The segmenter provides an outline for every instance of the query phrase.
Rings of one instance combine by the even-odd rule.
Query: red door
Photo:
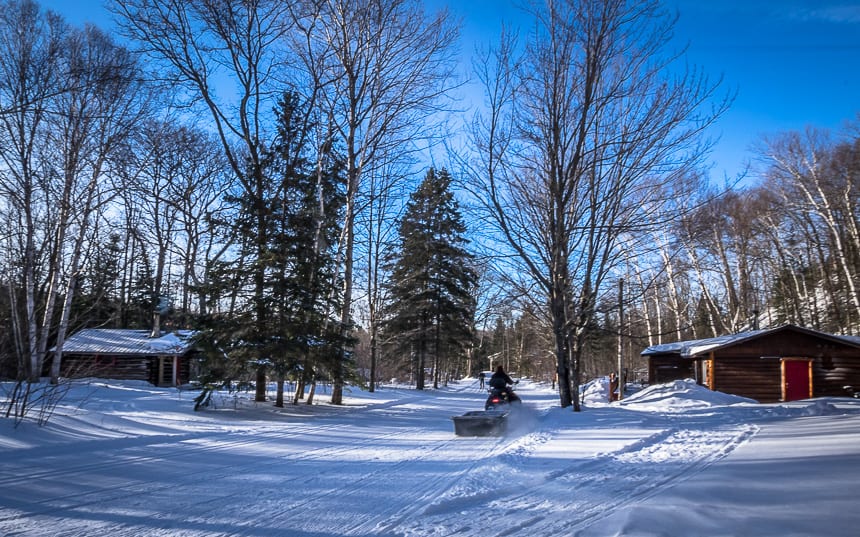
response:
[[[784,401],[791,401],[810,398],[812,396],[811,391],[810,364],[810,360],[794,359],[786,359],[782,361],[782,367],[783,385],[782,389]]]

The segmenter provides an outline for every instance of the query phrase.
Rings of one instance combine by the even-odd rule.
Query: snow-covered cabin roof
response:
[[[63,354],[139,355],[182,355],[190,350],[193,331],[181,331],[166,333],[160,337],[152,338],[149,330],[117,329],[84,329],[69,337],[63,344]]]
[[[663,354],[679,354],[683,357],[693,356],[720,348],[738,343],[762,334],[768,332],[768,330],[757,330],[728,335],[712,338],[676,342],[672,343],[657,345],[646,348],[641,354],[645,356]]]
[[[769,334],[785,330],[791,330],[808,334],[853,346],[860,347],[860,337],[852,336],[841,336],[829,334],[789,324],[775,328],[749,331],[711,338],[678,342],[651,346],[642,351],[641,356],[651,356],[665,354],[677,354],[684,358],[694,357],[731,346]]]
[[[859,347],[860,347],[860,336],[839,336],[840,339],[846,340],[851,343]]]

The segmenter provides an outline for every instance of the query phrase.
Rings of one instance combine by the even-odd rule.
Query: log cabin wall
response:
[[[780,359],[768,359],[744,357],[719,357],[714,360],[713,379],[714,383],[713,390],[750,398],[763,403],[780,401],[782,393]]]
[[[860,348],[847,341],[841,341],[830,335],[790,326],[786,326],[767,334],[747,339],[690,357],[669,353],[649,356],[649,382],[662,383],[685,378],[696,378],[693,364],[707,361],[712,358],[712,371],[703,366],[701,376],[707,372],[713,382],[711,386],[706,378],[698,378],[698,382],[718,391],[751,398],[763,403],[779,402],[783,396],[782,360],[787,359],[809,360],[811,364],[813,397],[849,395],[848,385],[860,393]]]
[[[116,379],[149,381],[149,361],[148,357],[134,356],[88,355],[64,355],[62,361],[63,376],[74,378],[80,378],[91,377]]]
[[[159,379],[158,356],[87,355],[63,355],[63,376],[71,378],[80,378],[91,377],[124,380],[136,380],[145,381],[157,386],[172,386],[172,357],[165,358],[165,378]],[[178,384],[187,383],[190,379],[190,361],[187,356],[183,356],[179,358]]]
[[[831,354],[826,354],[820,358],[815,359],[813,363],[813,392],[816,397],[832,396],[837,397],[850,395],[851,391],[845,388],[850,387],[856,391],[860,391],[860,357],[847,355],[843,352],[835,352]]]
[[[813,388],[813,397],[846,395],[844,385],[860,385],[860,349],[805,333],[787,330],[778,333],[766,335],[716,352],[714,377],[716,390],[752,398],[764,403],[781,401],[782,395],[782,378],[780,364],[781,358],[807,358],[812,360]]]
[[[649,358],[649,384],[657,384],[690,378],[694,378],[694,361],[689,359],[685,359],[675,355],[663,355]]]

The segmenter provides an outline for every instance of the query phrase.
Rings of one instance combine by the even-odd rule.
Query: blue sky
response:
[[[801,130],[809,126],[838,130],[845,120],[855,119],[860,110],[860,0],[666,0],[667,7],[678,12],[680,17],[676,25],[676,46],[689,45],[686,61],[701,68],[711,78],[723,77],[723,89],[738,93],[731,109],[718,123],[711,134],[721,138],[712,155],[712,180],[720,182],[724,176],[733,178],[755,155],[749,150],[761,137],[791,130]],[[523,17],[516,7],[518,0],[428,0],[428,8],[448,4],[455,15],[462,18],[464,35],[463,54],[471,54],[474,42],[495,43],[502,19],[511,24],[522,24]],[[42,0],[40,4],[63,14],[72,23],[93,22],[104,27],[111,25],[101,0]]]
[[[721,167],[731,171],[739,170],[744,161],[750,159],[749,147],[763,136],[793,130],[802,130],[809,126],[839,130],[846,120],[855,119],[860,111],[860,2],[817,0],[761,0],[725,1],[673,0],[680,13],[677,29],[678,37],[690,41],[689,58],[714,76],[723,76],[726,87],[737,91],[737,97],[730,110],[718,125],[722,139],[713,156]]]
[[[702,69],[713,81],[722,77],[722,88],[727,92],[737,92],[731,108],[717,123],[711,135],[720,137],[711,156],[711,180],[718,183],[736,177],[755,156],[751,149],[762,137],[811,126],[837,130],[860,113],[860,1],[803,0],[665,0],[666,7],[679,15],[675,28],[675,47],[688,47],[686,61]],[[517,0],[461,0],[450,3],[452,10],[464,18],[464,35],[473,39],[496,31],[502,18],[508,23],[522,24],[522,15],[513,6],[520,4]]]

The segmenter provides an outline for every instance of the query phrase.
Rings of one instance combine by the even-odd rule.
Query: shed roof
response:
[[[157,338],[150,337],[150,331],[146,330],[118,329],[84,329],[71,336],[63,343],[63,354],[139,355],[163,355],[174,356],[183,355],[191,349],[191,340],[194,332],[188,330],[167,333]]]
[[[860,348],[860,337],[852,336],[842,336],[830,334],[789,324],[774,328],[749,331],[712,338],[677,342],[652,346],[645,349],[640,355],[645,356],[650,356],[668,354],[676,354],[682,357],[691,358],[738,344],[770,334],[788,330],[803,333],[824,339]]]

